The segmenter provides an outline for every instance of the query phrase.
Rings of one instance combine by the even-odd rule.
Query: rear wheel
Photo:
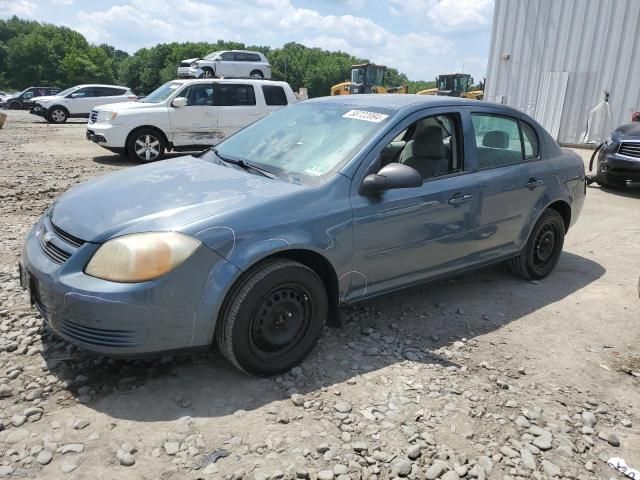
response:
[[[127,145],[127,150],[130,157],[136,162],[147,163],[161,159],[165,151],[165,142],[163,136],[158,132],[152,129],[143,128],[130,135]]]
[[[257,78],[264,78],[263,72],[259,70],[258,70],[251,71],[250,76],[250,77]]]
[[[314,346],[320,336],[327,317],[328,306],[326,292],[322,281],[315,272],[300,263],[283,259],[276,259],[262,263],[248,273],[231,291],[225,301],[216,331],[216,338],[219,348],[228,360],[239,369],[251,375],[272,375],[286,372],[303,360]]]
[[[565,228],[562,216],[555,209],[548,209],[541,216],[536,223],[521,255],[511,260],[510,267],[514,273],[527,279],[536,280],[542,279],[551,273],[555,267],[562,251],[565,233]]]
[[[68,118],[68,114],[66,110],[62,108],[58,107],[52,107],[47,114],[47,120],[52,123],[61,124],[66,122]]]

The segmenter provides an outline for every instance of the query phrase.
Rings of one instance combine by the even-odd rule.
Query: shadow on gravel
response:
[[[530,282],[517,279],[500,266],[480,270],[447,280],[438,281],[341,310],[344,324],[341,328],[327,329],[320,343],[302,365],[302,375],[295,376],[288,374],[273,378],[252,378],[239,373],[216,352],[150,362],[106,359],[79,351],[57,337],[44,334],[45,360],[50,372],[67,381],[70,395],[82,396],[92,389],[89,407],[116,418],[146,422],[170,420],[186,416],[201,418],[229,415],[240,410],[252,410],[277,400],[287,399],[294,390],[306,394],[397,363],[407,361],[433,365],[452,366],[443,348],[462,338],[470,339],[501,328],[531,313],[555,303],[592,283],[606,272],[602,266],[588,259],[564,252],[553,275],[540,282]],[[360,388],[380,388],[360,378]],[[557,322],[563,322],[562,315],[557,315]]]
[[[112,166],[134,166],[141,165],[141,163],[135,162],[125,155],[111,154],[105,154],[107,155],[95,156],[92,160],[96,163]],[[177,158],[183,156],[188,155],[191,153],[181,152],[176,152],[172,153],[166,153],[164,159],[164,160],[173,158]]]

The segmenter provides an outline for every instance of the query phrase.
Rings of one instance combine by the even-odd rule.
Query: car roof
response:
[[[283,81],[272,80],[268,80],[252,78],[232,77],[227,78],[219,78],[197,79],[179,79],[171,80],[171,82],[179,83],[184,84],[189,84],[208,83],[212,82],[217,83],[235,83],[239,82],[257,85],[277,85],[290,87],[288,83]]]
[[[506,111],[517,111],[504,105],[481,101],[455,97],[428,95],[406,94],[358,94],[356,95],[340,95],[320,97],[307,100],[304,102],[323,103],[332,103],[362,107],[377,107],[396,111],[407,108],[418,110],[423,108],[436,107],[453,107],[468,106],[491,107],[498,107]]]
[[[80,84],[82,85],[77,85],[72,88],[98,87],[117,88],[130,89],[129,87],[117,85],[99,84]]]

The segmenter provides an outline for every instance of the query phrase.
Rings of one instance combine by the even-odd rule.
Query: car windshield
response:
[[[204,59],[211,60],[217,57],[221,52],[218,51],[207,54],[204,58]]]
[[[277,111],[237,133],[216,146],[217,155],[223,159],[240,160],[257,165],[284,179],[293,183],[316,184],[345,164],[391,117],[391,112],[378,108],[356,107],[335,103],[303,102]]]
[[[159,103],[165,100],[178,88],[183,84],[180,82],[168,82],[155,90],[143,99],[141,102],[148,103]]]
[[[54,95],[61,96],[65,96],[71,93],[80,87],[75,86],[70,88],[69,88],[60,92]]]

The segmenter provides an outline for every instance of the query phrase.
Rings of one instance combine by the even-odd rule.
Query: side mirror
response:
[[[176,97],[172,102],[172,106],[178,108],[184,107],[187,106],[187,98],[183,97]]]
[[[423,182],[422,175],[415,169],[406,165],[398,163],[391,163],[382,168],[377,174],[370,174],[365,177],[360,187],[360,193],[367,195],[379,193],[389,189],[406,188],[413,188],[422,186]]]

